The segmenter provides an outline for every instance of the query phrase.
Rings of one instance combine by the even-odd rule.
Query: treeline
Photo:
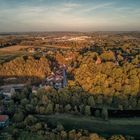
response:
[[[11,101],[7,106],[7,111],[5,111],[9,114],[14,114],[14,119],[16,122],[21,121],[29,114],[40,114],[47,115],[57,113],[66,113],[80,115],[100,117],[106,120],[108,119],[108,109],[113,108],[119,110],[127,110],[125,109],[132,110],[139,109],[140,107],[140,99],[136,96],[128,96],[124,95],[116,96],[93,95],[88,94],[85,92],[79,87],[70,87],[72,88],[67,88],[57,91],[51,88],[45,89],[40,89],[35,93],[31,93],[31,91],[27,89],[25,89],[20,93],[15,93],[12,100]],[[93,108],[97,108],[95,112],[93,114],[92,109]],[[14,107],[15,103],[17,107],[16,111],[14,111]],[[101,110],[97,109],[100,108]]]
[[[84,55],[79,55],[77,62],[75,65],[77,67],[74,72],[75,80],[84,90],[92,94],[96,94],[113,95],[139,95],[140,91],[140,70],[138,66],[140,58],[140,56],[139,55],[135,56],[134,57],[130,62],[126,60],[124,60],[122,56],[118,54],[118,60],[116,64],[115,57],[112,51],[108,51],[103,53],[99,55],[98,53],[93,52],[89,52],[82,54]],[[100,64],[96,64],[96,61],[98,57],[100,58],[102,62]]]
[[[135,138],[131,136],[115,135],[113,135],[107,138],[105,138],[95,133],[91,133],[86,130],[79,129],[81,130],[76,130],[74,129],[70,131],[66,131],[62,125],[60,124],[57,125],[57,127],[49,131],[48,132],[49,128],[48,129],[47,125],[44,125],[41,123],[37,123],[37,122],[29,127],[33,129],[29,131],[22,131],[21,129],[19,132],[17,128],[14,129],[12,134],[11,134],[6,138],[4,139],[3,137],[3,140],[36,140],[135,140]]]
[[[80,48],[84,48],[86,46],[91,44],[90,41],[87,40],[83,41],[57,41],[53,40],[48,42],[47,41],[48,45],[53,45],[61,47],[62,46],[63,47],[65,47],[68,48],[66,47],[76,49]]]
[[[0,48],[2,48],[10,46],[19,44],[21,41],[21,39],[18,39],[11,37],[8,38],[0,39]]]
[[[58,124],[57,124],[56,128],[51,129],[47,126],[48,125],[37,121],[37,119],[30,115],[29,117],[28,115],[28,120],[24,120],[27,122],[25,124],[27,128],[24,131],[23,129],[21,125],[22,124],[16,124],[12,132],[6,137],[4,138],[3,136],[3,140],[39,140],[135,140],[135,138],[131,136],[115,135],[109,136],[106,138],[103,137],[95,133],[91,133],[86,130],[81,129],[79,130],[74,129],[69,131],[66,131],[63,126],[64,125]]]
[[[91,114],[91,107],[102,107],[102,113],[98,109],[95,114],[95,117],[101,117],[106,120],[108,119],[107,111],[108,105],[118,106],[121,110],[126,107],[126,103],[130,107],[134,108],[140,104],[140,100],[132,96],[127,100],[123,100],[122,96],[118,97],[106,97],[102,95],[98,96],[86,94],[80,87],[71,87],[63,89],[57,91],[53,89],[48,87],[48,89],[39,89],[36,93],[32,93],[30,88],[24,88],[21,93],[15,92],[11,100],[6,103],[5,108],[5,113],[10,115],[12,122],[12,126],[8,126],[13,130],[10,133],[6,127],[6,131],[10,134],[10,138],[15,140],[26,139],[26,140],[30,139],[30,136],[34,137],[34,139],[59,140],[95,140],[93,139],[102,140],[117,140],[115,139],[124,140],[134,140],[134,138],[129,136],[115,135],[110,137],[104,138],[94,133],[90,133],[86,130],[77,130],[77,129],[69,131],[64,129],[63,125],[59,123],[54,125],[57,127],[51,126],[42,120],[41,122],[39,115],[43,114],[46,115],[57,113],[64,113],[81,115],[90,116]]]
[[[12,60],[11,61],[0,65],[0,76],[3,77],[14,77],[14,76],[16,77],[27,78],[26,80],[28,81],[28,77],[29,79],[31,78],[35,78],[37,77],[39,79],[45,78],[50,72],[50,68],[48,60],[44,57],[38,58],[40,59],[35,59],[34,57],[30,56],[26,57],[17,57],[16,59]]]

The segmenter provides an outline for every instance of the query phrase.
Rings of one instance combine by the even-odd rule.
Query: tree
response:
[[[19,135],[18,129],[14,128],[16,129],[13,129],[12,134],[14,138],[17,138]]]
[[[114,61],[115,59],[114,55],[112,51],[110,51],[102,53],[100,57],[105,61]]]
[[[64,129],[63,125],[59,123],[58,122],[56,130],[59,132],[63,131]]]
[[[86,105],[85,108],[84,114],[88,116],[92,115],[91,114],[90,106]]]
[[[110,140],[126,140],[125,137],[124,137],[121,135],[114,135],[115,136],[111,136],[111,138],[108,139]]]
[[[30,115],[28,115],[25,119],[24,121],[25,125],[29,126],[28,125],[30,126],[36,123],[37,121],[37,120],[34,116]]]
[[[23,121],[25,116],[24,117],[24,113],[22,112],[16,112],[13,117],[14,122],[18,123]]]
[[[131,108],[136,108],[137,104],[137,100],[135,96],[130,96],[129,100],[129,104],[133,107]]]
[[[103,103],[103,96],[102,95],[98,95],[96,99],[96,104],[98,105],[102,105]]]
[[[140,108],[140,99],[138,99],[137,106],[137,108]]]
[[[47,108],[44,107],[46,106],[36,106],[36,112],[40,114],[45,114],[47,109]]]
[[[65,131],[61,131],[60,136],[61,136],[61,140],[67,140],[68,139],[67,136],[67,132]]]
[[[70,130],[68,134],[69,140],[75,140],[76,135],[76,131],[75,130],[71,130],[71,132]]]
[[[25,107],[27,112],[29,113],[33,113],[34,111],[34,106],[31,104],[27,104],[26,107]]]
[[[47,95],[43,95],[41,101],[42,104],[47,105],[49,101]]]
[[[83,114],[84,114],[84,109],[85,111],[84,106],[82,103],[79,107],[80,109],[80,113]]]
[[[96,108],[95,113],[95,117],[98,117],[96,118],[101,117],[101,115],[100,110],[97,110]]]
[[[26,86],[22,91],[22,93],[26,98],[29,94],[29,90]]]
[[[23,98],[25,99],[21,99],[20,103],[21,101],[21,105],[26,106],[27,103],[28,105],[29,101],[27,98]]]
[[[108,120],[108,111],[106,107],[103,107],[101,114],[101,115],[104,120]]]
[[[37,131],[42,129],[43,128],[41,123],[37,123],[31,127],[31,131],[33,132],[37,132]]]
[[[71,105],[69,104],[68,103],[65,107],[65,112],[70,112],[71,108]]]
[[[38,99],[35,97],[34,96],[31,100],[31,104],[34,106],[36,106],[38,102]]]
[[[59,104],[55,104],[54,111],[55,112],[60,112],[60,105]]]
[[[46,115],[47,114],[49,114],[53,113],[53,103],[51,102],[50,101],[45,110]]]
[[[7,110],[8,114],[12,114],[12,116],[15,110],[15,104],[13,100],[9,101],[11,102],[8,102],[7,106]]]
[[[88,105],[92,107],[95,107],[95,101],[93,96],[89,96],[88,99]]]
[[[97,134],[95,133],[91,134],[90,134],[89,138],[91,139],[89,140],[106,140],[102,138]]]

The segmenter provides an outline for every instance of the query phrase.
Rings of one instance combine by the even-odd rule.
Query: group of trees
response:
[[[17,57],[16,59],[12,60],[11,61],[0,65],[0,76],[3,77],[17,77],[21,78],[21,82],[24,78],[26,82],[27,81],[31,79],[31,80],[35,82],[35,80],[45,78],[50,72],[50,68],[48,60],[44,57],[38,58],[40,59],[35,59],[34,57],[30,56],[28,57]]]
[[[83,129],[77,130],[73,129],[73,130],[66,131],[63,126],[64,125],[58,124],[57,124],[56,128],[49,130],[50,128],[46,125],[48,124],[43,125],[45,124],[37,122],[34,124],[30,124],[30,129],[29,127],[24,130],[22,130],[22,132],[18,131],[20,126],[14,126],[14,128],[12,132],[9,136],[2,140],[135,140],[134,137],[129,136],[115,135],[111,136],[107,138],[102,137],[95,133],[91,133],[86,130],[81,130]],[[27,129],[28,129],[30,130],[27,131]],[[19,129],[21,130],[21,128]]]
[[[31,91],[30,87],[28,88],[24,88],[22,92],[20,93],[15,93],[12,97],[12,99],[8,102],[7,107],[7,113],[9,113],[11,117],[12,122],[13,122],[11,126],[12,130],[10,138],[15,140],[15,139],[19,140],[20,138],[25,139],[30,139],[31,134],[34,138],[50,140],[50,139],[57,140],[95,140],[93,139],[102,140],[106,140],[105,138],[98,136],[100,135],[90,133],[86,130],[73,130],[69,131],[65,130],[63,126],[59,123],[55,125],[57,126],[54,128],[47,125],[46,122],[42,122],[39,118],[41,117],[36,117],[36,115],[40,115],[43,114],[47,115],[55,113],[70,113],[79,115],[84,114],[82,115],[90,116],[91,114],[91,110],[92,106],[93,108],[98,106],[102,107],[102,111],[97,110],[94,115],[97,117],[101,117],[105,120],[108,120],[108,117],[107,106],[111,104],[111,103],[116,105],[117,104],[120,106],[124,106],[128,103],[126,102],[131,102],[133,106],[134,105],[137,106],[137,102],[138,102],[136,98],[130,97],[129,100],[125,101],[121,96],[119,98],[115,97],[112,100],[112,97],[108,97],[108,98],[102,95],[98,96],[88,94],[85,92],[79,87],[71,87],[63,89],[57,91],[51,88],[46,89],[42,89],[42,88],[37,91],[37,93],[31,93]],[[132,140],[135,138],[131,137],[124,137],[120,135],[116,135],[118,136],[113,136],[109,138],[106,139],[110,140],[117,140],[115,139],[124,140]],[[21,132],[25,132],[25,133],[24,137]]]
[[[123,94],[132,95],[138,95],[140,91],[139,86],[140,88],[140,70],[137,66],[137,65],[139,62],[139,58],[138,56],[133,59],[131,63],[127,62],[126,62],[122,65],[117,65],[114,63],[115,59],[113,54],[111,51],[110,53],[108,52],[103,53],[99,56],[98,54],[94,52],[87,52],[86,54],[79,56],[78,60],[79,62],[79,67],[76,69],[75,70],[74,77],[75,75],[75,81],[86,91],[92,94],[96,94],[115,95]],[[94,62],[97,60],[97,57],[98,55],[101,59],[105,61],[98,65]],[[120,55],[119,59],[122,60],[122,58]]]
[[[64,113],[82,115],[89,116],[93,115],[96,117],[100,117],[104,119],[104,120],[108,120],[108,109],[112,108],[120,110],[127,109],[139,109],[140,107],[140,101],[138,97],[134,96],[129,96],[123,95],[115,96],[95,95],[88,94],[85,92],[79,87],[70,87],[68,88],[61,89],[57,91],[51,88],[47,89],[48,90],[40,88],[37,92],[38,93],[33,93],[32,94],[30,90],[25,89],[20,93],[15,93],[10,102],[8,102],[7,106],[7,110],[8,114],[14,114],[13,118],[16,122],[23,121],[28,114],[40,114],[47,115],[57,113]],[[92,109],[95,109],[95,112],[92,111]],[[16,111],[15,109],[16,106]]]
[[[18,45],[16,44],[20,43],[21,40],[19,39],[14,38],[16,37],[9,37],[5,38],[0,38],[0,48],[9,47],[7,46]]]

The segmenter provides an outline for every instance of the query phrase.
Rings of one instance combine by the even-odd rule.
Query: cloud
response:
[[[81,4],[75,3],[64,3],[63,6],[65,7],[72,8],[76,8],[81,7]]]
[[[110,9],[115,16],[117,16],[117,18],[122,18],[123,20],[123,18],[127,20],[128,21],[132,21],[132,20],[136,21],[140,23],[140,19],[139,21],[140,17],[140,9],[135,7],[129,6],[125,7],[127,6],[117,7],[113,6],[115,7],[111,7]]]
[[[114,4],[113,2],[109,2],[111,3],[106,3],[98,4],[94,6],[91,6],[85,9],[82,10],[85,12],[89,12],[100,9],[109,7],[110,6]]]
[[[118,28],[123,27],[127,25],[131,26],[135,25],[139,26],[139,24],[135,24],[140,22],[138,18],[140,15],[140,11],[139,9],[135,9],[132,7],[127,7],[116,6],[116,2],[88,3],[90,2],[84,3],[77,3],[77,1],[73,1],[65,2],[67,1],[59,3],[52,4],[30,5],[25,4],[17,6],[16,8],[14,7],[1,8],[0,15],[0,31],[6,29],[8,26],[8,30],[11,26],[11,30],[43,30],[58,30],[62,29],[69,30],[75,29],[75,30],[79,29],[83,30],[97,28],[95,29],[100,29],[112,27],[116,27]],[[128,12],[132,12],[129,15]]]

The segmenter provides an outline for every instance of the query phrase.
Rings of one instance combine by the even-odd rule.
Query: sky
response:
[[[37,31],[140,31],[140,0],[0,0],[0,32],[16,32]]]

